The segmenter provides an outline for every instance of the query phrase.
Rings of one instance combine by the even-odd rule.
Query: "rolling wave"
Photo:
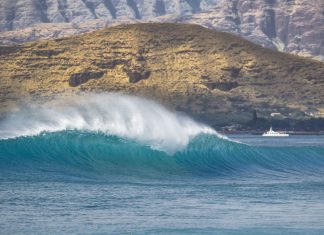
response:
[[[15,138],[15,139],[0,140],[0,171],[8,170],[12,171],[37,170],[56,172],[62,172],[70,174],[93,175],[130,175],[150,177],[175,175],[182,176],[200,176],[261,177],[274,176],[278,177],[297,176],[324,176],[324,148],[311,146],[305,147],[262,147],[250,146],[229,141],[213,135],[202,134],[195,137],[190,141],[186,148],[176,152],[172,155],[128,139],[121,138],[117,136],[108,136],[100,133],[73,131],[61,131],[63,132],[46,133],[36,136]]]
[[[101,94],[74,98],[63,104],[59,102],[49,105],[33,105],[16,112],[0,123],[0,176],[6,172],[34,171],[47,172],[61,172],[70,174],[93,175],[130,175],[150,177],[175,175],[249,177],[268,177],[307,176],[324,177],[324,148],[312,146],[269,147],[255,146],[250,146],[231,141],[219,135],[212,129],[185,116],[173,113],[155,103],[139,98],[114,94]]]

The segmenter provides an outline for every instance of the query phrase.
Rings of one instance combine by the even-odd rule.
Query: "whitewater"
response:
[[[78,96],[62,99],[58,99],[48,107],[49,104],[38,105],[34,104],[23,107],[19,111],[14,113],[0,124],[0,138],[5,139],[26,136],[33,136],[48,132],[54,132],[70,130],[75,130],[102,133],[112,136],[118,136],[123,138],[135,140],[143,144],[147,144],[154,148],[161,149],[171,153],[185,148],[191,138],[201,133],[210,134],[216,134],[216,132],[207,126],[195,122],[186,116],[172,113],[159,104],[141,98],[111,93],[113,94],[90,94],[83,96]]]
[[[196,121],[182,113],[173,112],[155,102],[142,98],[113,93],[77,95],[67,98],[57,98],[51,102],[23,105],[0,121],[0,226],[2,234],[68,234],[72,233],[89,234],[274,234],[324,234],[324,138],[320,136],[289,137],[286,141],[278,139],[263,139],[257,136],[235,136],[228,138],[219,134],[207,125]]]

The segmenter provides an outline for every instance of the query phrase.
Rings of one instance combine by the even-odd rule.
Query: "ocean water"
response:
[[[115,94],[88,95],[45,104],[25,106],[0,122],[0,234],[324,234],[324,136],[293,136],[286,138],[267,138],[249,135],[222,136],[209,127],[180,114],[169,111],[158,104],[139,98]]]

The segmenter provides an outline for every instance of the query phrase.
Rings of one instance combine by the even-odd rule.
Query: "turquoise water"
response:
[[[294,136],[286,138],[263,138],[258,136],[238,135],[225,138],[211,129],[188,118],[165,110],[162,106],[136,98],[117,95],[89,96],[80,107],[72,102],[63,106],[45,107],[31,107],[19,111],[0,123],[0,234],[196,234],[324,234],[324,136]]]

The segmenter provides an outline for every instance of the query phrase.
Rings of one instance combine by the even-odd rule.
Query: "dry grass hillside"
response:
[[[78,36],[50,41],[39,41],[11,47],[0,47],[0,105],[2,114],[9,111],[22,100],[48,100],[54,95],[66,95],[83,91],[118,91],[153,98],[173,109],[185,112],[212,125],[220,125],[248,121],[252,118],[253,110],[257,110],[259,116],[269,117],[270,113],[279,112],[288,117],[295,118],[304,118],[303,113],[310,110],[320,110],[324,108],[324,63],[289,55],[266,49],[227,33],[218,33],[196,25],[172,24],[155,24],[151,23],[118,26]]]

